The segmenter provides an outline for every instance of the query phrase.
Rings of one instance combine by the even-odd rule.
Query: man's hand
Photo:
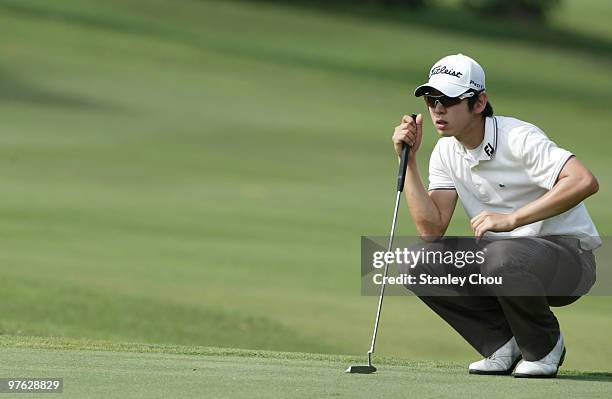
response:
[[[411,147],[410,155],[415,155],[419,148],[422,140],[422,122],[423,118],[421,114],[418,114],[415,122],[410,115],[403,115],[400,125],[395,128],[392,140],[396,152],[399,158],[401,158],[402,150],[404,142]],[[415,156],[410,156],[411,160],[415,160]]]
[[[514,230],[517,226],[516,217],[512,214],[503,214],[485,211],[471,219],[471,226],[474,231],[475,237],[478,239],[482,238],[485,232],[489,231],[496,232],[508,232]]]

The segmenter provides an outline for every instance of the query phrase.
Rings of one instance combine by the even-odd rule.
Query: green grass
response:
[[[90,338],[116,342],[217,346],[288,351],[363,354],[369,342],[376,298],[360,297],[359,254],[360,235],[386,235],[391,216],[396,165],[388,139],[402,114],[425,107],[410,95],[413,87],[422,82],[430,65],[444,54],[460,51],[478,58],[486,69],[490,96],[498,114],[513,115],[540,125],[557,143],[574,151],[598,176],[602,190],[586,203],[602,235],[612,232],[612,215],[609,158],[612,94],[609,55],[567,47],[438,28],[429,20],[418,26],[374,18],[252,2],[165,1],[0,0],[0,161],[2,196],[0,211],[0,334]],[[463,340],[415,298],[388,298],[383,315],[378,353],[414,360],[445,360],[464,365],[478,356]],[[607,298],[586,298],[557,312],[568,346],[567,368],[612,371],[610,337],[612,302]],[[419,161],[423,172],[436,138],[429,123]],[[469,234],[466,216],[458,207],[449,234]],[[408,236],[416,233],[403,207],[398,232]],[[602,44],[611,39],[609,33],[599,32]]]
[[[610,394],[611,373],[568,370],[561,371],[557,380],[519,380],[509,377],[471,376],[467,374],[465,366],[446,362],[409,361],[395,358],[376,358],[378,373],[370,375],[350,375],[342,372],[349,364],[363,364],[363,358],[345,356],[162,345],[120,344],[81,340],[65,340],[24,337],[1,337],[0,342],[0,355],[3,359],[0,369],[0,375],[17,376],[64,377],[64,397],[71,398],[96,397],[149,398],[182,397],[186,398],[197,397],[251,398],[257,392],[265,392],[265,398],[355,397],[360,398],[400,397],[398,396],[450,398],[462,397],[489,398],[492,391],[500,398],[532,397],[539,395],[554,398],[578,397],[605,398]]]
[[[607,2],[598,0],[572,0],[570,1],[564,1],[563,7],[560,7],[552,13],[551,20],[553,24],[582,33],[586,33],[605,37],[609,40],[612,35],[612,28],[606,20],[606,15],[609,15],[611,5]]]

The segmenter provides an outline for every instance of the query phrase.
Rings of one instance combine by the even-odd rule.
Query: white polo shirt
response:
[[[509,214],[542,196],[553,187],[562,168],[573,154],[559,147],[552,141],[537,126],[509,117],[496,116],[486,118],[484,140],[478,148],[469,150],[453,137],[442,137],[437,143],[431,155],[429,167],[429,190],[444,189],[455,189],[469,219],[484,211]],[[486,232],[486,236],[526,236],[569,235],[579,239],[583,250],[595,249],[601,245],[598,232],[583,202],[569,210],[556,216],[518,228],[508,233],[498,233]]]

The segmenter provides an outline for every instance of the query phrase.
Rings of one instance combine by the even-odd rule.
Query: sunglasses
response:
[[[444,108],[448,108],[455,105],[459,104],[463,100],[467,98],[473,97],[477,93],[473,92],[468,92],[456,97],[449,97],[445,95],[440,95],[434,96],[427,93],[423,96],[427,106],[434,109],[439,102]]]

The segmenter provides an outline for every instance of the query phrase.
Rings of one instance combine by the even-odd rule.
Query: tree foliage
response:
[[[532,19],[544,19],[549,11],[560,5],[561,0],[463,0],[463,3],[468,7],[476,11],[492,15],[501,16],[525,17]]]
[[[562,0],[460,0],[459,4],[463,7],[478,13],[499,17],[511,17],[536,20],[544,20],[549,12],[561,4]],[[442,7],[437,0],[337,0],[333,2],[322,0],[267,0],[289,3],[298,3],[315,6],[320,5],[328,5],[333,4],[337,6],[353,8],[366,7],[397,9],[417,9]]]

